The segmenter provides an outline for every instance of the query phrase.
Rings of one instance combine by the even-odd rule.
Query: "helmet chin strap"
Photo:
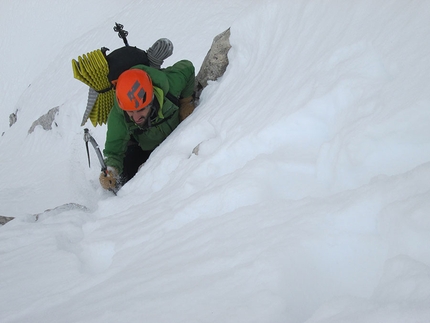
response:
[[[145,121],[141,126],[138,125],[139,128],[143,130],[147,129],[151,127],[151,120],[155,119],[158,113],[159,107],[158,99],[154,98],[153,103],[150,107],[150,111],[148,114],[148,116]]]
[[[143,128],[150,128],[151,126],[151,119],[153,119],[155,113],[154,113],[155,111],[154,106],[152,106],[149,108],[152,110],[148,113],[148,117],[146,119],[144,125],[143,123]]]

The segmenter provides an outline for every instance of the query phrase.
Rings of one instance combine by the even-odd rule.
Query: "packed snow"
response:
[[[162,1],[70,1],[66,3],[42,1],[23,3],[2,1],[1,37],[0,182],[0,216],[15,218],[0,228],[0,323],[33,322],[156,322],[333,323],[430,322],[430,44],[430,2],[423,0],[361,1],[272,0]],[[115,195],[99,187],[97,157],[91,149],[89,168],[83,135],[87,127],[103,149],[106,126],[80,125],[86,105],[88,87],[72,77],[71,59],[105,46],[112,50],[124,45],[112,29],[116,21],[125,26],[130,44],[147,50],[158,38],[170,38],[175,50],[164,66],[189,58],[198,70],[215,36],[231,27],[229,65],[224,75],[204,90],[198,108],[158,147],[136,176]],[[51,131],[38,126],[29,134],[33,122],[55,107],[59,107]],[[16,114],[16,122],[9,126],[9,115]]]

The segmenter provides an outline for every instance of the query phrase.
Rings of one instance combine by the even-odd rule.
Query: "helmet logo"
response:
[[[127,94],[127,96],[130,100],[130,102],[134,103],[135,109],[138,109],[141,103],[145,101],[145,99],[146,93],[138,80],[136,80],[136,81],[131,88]]]
[[[138,111],[150,104],[153,96],[153,91],[152,82],[148,74],[142,70],[136,69],[131,69],[125,71],[119,76],[115,92],[118,104],[121,109],[127,111]]]

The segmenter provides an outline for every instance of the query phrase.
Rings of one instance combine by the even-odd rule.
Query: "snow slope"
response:
[[[88,11],[80,0],[61,7],[42,0],[32,5],[33,10],[22,10],[13,2],[0,5],[13,33],[2,36],[2,58],[5,53],[3,43],[17,52],[1,62],[2,90],[0,153],[0,215],[17,217],[0,228],[0,322],[289,322],[293,323],[388,322],[430,322],[430,108],[430,46],[426,42],[429,31],[430,3],[423,0],[297,1],[164,1],[160,3],[133,0],[119,5],[116,1],[92,2]],[[204,89],[199,107],[154,153],[139,173],[115,197],[98,186],[99,167],[88,168],[81,119],[86,105],[87,87],[72,77],[71,59],[103,46],[113,49],[123,45],[112,30],[115,21],[122,23],[129,32],[129,42],[146,50],[157,38],[168,37],[175,45],[174,54],[165,64],[187,57],[199,68],[214,36],[231,26],[230,65],[222,78]],[[33,133],[27,133],[34,120],[56,106],[60,107],[52,131],[37,127]],[[37,59],[22,62],[23,53],[16,41],[35,51]],[[106,128],[87,125],[98,142],[103,145]],[[31,16],[35,14],[49,26],[49,41]],[[17,111],[18,121],[9,129],[8,115]],[[91,153],[92,166],[98,163],[95,154]]]

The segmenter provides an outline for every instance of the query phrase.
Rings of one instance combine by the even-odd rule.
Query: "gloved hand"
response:
[[[188,96],[190,97],[183,98],[179,100],[180,105],[179,110],[179,116],[180,122],[181,122],[191,114],[195,108],[194,100],[192,96]]]
[[[118,171],[114,168],[109,166],[106,171],[101,173],[99,179],[101,185],[104,189],[109,190],[109,189],[114,190],[116,187],[119,176]]]

